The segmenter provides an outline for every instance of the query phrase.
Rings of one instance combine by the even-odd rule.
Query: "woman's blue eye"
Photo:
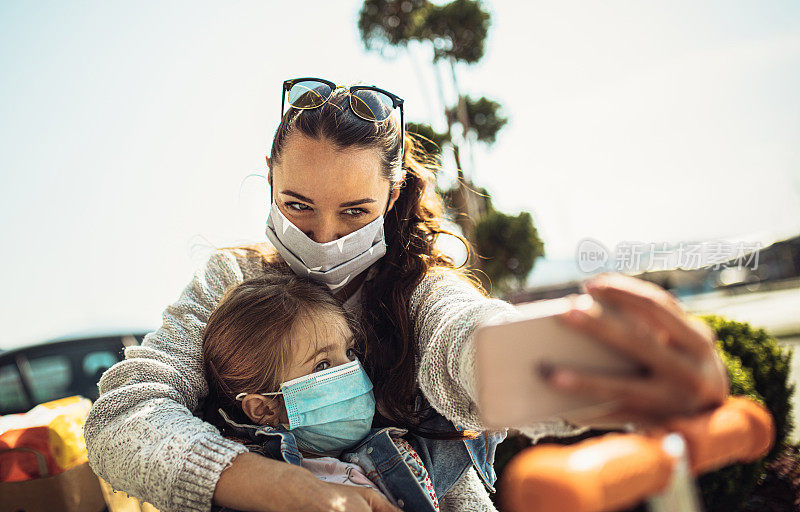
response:
[[[315,367],[314,371],[322,371],[326,369],[330,366],[330,363],[327,361],[322,361]],[[323,368],[323,365],[327,365],[325,366]]]
[[[306,205],[302,203],[292,202],[288,203],[285,203],[288,208],[298,211],[303,211],[308,210],[311,208]]]
[[[364,209],[358,208],[349,208],[345,210],[344,209],[343,213],[348,216],[354,217],[358,217],[367,213]]]

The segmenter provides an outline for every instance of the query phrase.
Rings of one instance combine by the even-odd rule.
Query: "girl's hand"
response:
[[[726,368],[714,349],[716,337],[713,330],[700,320],[688,316],[674,297],[664,289],[652,283],[618,273],[607,273],[595,277],[585,284],[588,292],[597,302],[610,304],[618,309],[617,315],[596,305],[584,310],[573,301],[573,307],[559,318],[570,326],[579,329],[636,361],[647,370],[645,377],[625,377],[590,374],[562,368],[553,372],[550,381],[556,388],[599,398],[615,398],[619,404],[615,412],[597,420],[604,422],[636,422],[651,424],[670,416],[692,414],[720,404],[728,394],[729,385]]]

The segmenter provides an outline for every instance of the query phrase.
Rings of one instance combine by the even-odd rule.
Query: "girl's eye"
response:
[[[359,217],[367,213],[367,211],[361,208],[349,208],[345,210],[344,209],[343,213],[348,216],[353,217]]]
[[[314,369],[315,372],[322,371],[330,367],[330,363],[326,360],[324,360],[319,363]]]
[[[294,210],[299,211],[303,211],[310,210],[309,206],[302,203],[294,202],[288,202],[290,203],[285,203],[288,208]]]
[[[355,359],[357,356],[357,354],[354,348],[349,348],[347,351],[347,357],[351,360],[355,360]]]

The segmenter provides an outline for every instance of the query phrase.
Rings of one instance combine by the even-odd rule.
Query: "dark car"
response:
[[[123,351],[125,347],[140,344],[146,333],[135,333],[68,339],[47,342],[9,350],[0,351],[0,415],[26,412],[37,404],[73,395],[81,395],[94,401],[99,395],[97,383],[105,370],[124,358]]]

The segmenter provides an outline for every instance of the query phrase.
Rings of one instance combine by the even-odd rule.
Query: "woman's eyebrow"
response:
[[[280,193],[294,197],[302,201],[312,204],[314,204],[313,200],[293,191],[289,190],[284,190]]]
[[[375,199],[371,198],[364,198],[358,200],[346,202],[340,204],[340,207],[350,207],[359,205],[363,204],[374,203],[378,202]]]
[[[339,207],[349,207],[356,206],[364,204],[376,203],[378,201],[373,198],[363,198],[357,200],[341,203]],[[280,193],[291,196],[302,201],[306,202],[310,204],[314,204],[313,200],[298,193],[290,190],[284,190]]]

